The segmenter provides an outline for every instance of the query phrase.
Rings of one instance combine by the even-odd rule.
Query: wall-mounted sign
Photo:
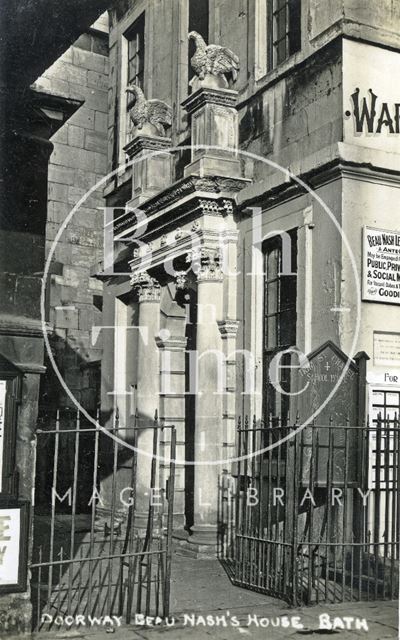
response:
[[[374,365],[379,366],[387,366],[400,368],[400,333],[390,332],[381,332],[375,331],[373,336],[374,352]]]
[[[299,395],[296,398],[295,415],[298,411],[300,423],[310,419],[314,412],[318,412],[315,427],[322,426],[318,429],[319,457],[320,463],[316,472],[316,480],[322,487],[327,483],[329,464],[328,460],[329,432],[323,425],[329,425],[331,420],[333,425],[344,425],[349,418],[350,424],[357,424],[359,418],[358,413],[359,371],[356,363],[351,360],[332,342],[328,341],[307,356],[309,367],[294,370],[294,387]],[[343,445],[333,447],[332,453],[333,475],[333,481],[339,481],[345,464],[348,465],[348,479],[350,483],[354,480],[357,467],[355,460],[357,449],[355,441],[356,431],[350,435],[349,448],[350,454],[346,464]],[[306,426],[303,431],[302,440],[304,445],[302,465],[303,472],[302,481],[307,487],[312,461],[312,429]]]
[[[363,227],[363,235],[362,296],[363,300],[393,304],[400,304],[400,231],[396,231],[377,229],[369,227]]]
[[[0,380],[0,494],[3,489],[3,480],[2,482],[3,474],[3,468],[4,446],[4,436],[5,414],[6,388],[7,381],[5,380]]]
[[[367,378],[367,383],[371,384],[389,387],[392,386],[400,387],[400,369],[387,368],[380,371],[374,370],[368,371]]]
[[[0,505],[0,594],[9,592],[26,591],[27,577],[27,555],[28,533],[28,502],[15,503],[8,506],[4,506]]]
[[[392,79],[398,77],[400,72],[400,56],[398,52],[370,45],[362,42],[345,39],[343,43],[343,103],[344,109],[343,132],[344,142],[353,145],[382,150],[388,153],[398,153],[400,134],[400,101],[398,88]],[[381,73],[384,68],[386,73]]]
[[[350,97],[352,104],[352,109],[345,112],[346,117],[353,115],[355,131],[357,133],[379,134],[383,132],[390,134],[400,134],[400,103],[390,103],[379,100],[378,96],[369,88],[367,96],[360,96],[360,89],[357,87]]]
[[[0,353],[0,500],[6,496],[12,496],[16,497],[18,494],[18,476],[15,463],[16,451],[16,439],[18,415],[18,406],[20,401],[22,386],[23,372],[9,360]]]

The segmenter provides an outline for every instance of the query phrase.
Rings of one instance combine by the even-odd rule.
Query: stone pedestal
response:
[[[170,186],[173,180],[172,173],[172,159],[168,150],[171,146],[171,139],[155,135],[144,129],[137,135],[123,148],[132,164],[132,199],[126,204],[132,208],[139,207],[144,202],[151,198],[164,189]]]
[[[199,174],[203,176],[218,176],[241,177],[240,163],[236,152],[238,148],[238,114],[236,108],[238,92],[229,89],[200,87],[197,91],[189,96],[182,104],[190,116],[191,120],[191,142],[193,146],[191,152],[191,162],[185,167],[184,175]]]

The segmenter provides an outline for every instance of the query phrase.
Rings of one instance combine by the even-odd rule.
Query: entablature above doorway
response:
[[[146,235],[163,234],[180,226],[188,220],[192,221],[204,214],[222,216],[233,214],[236,208],[236,194],[252,181],[246,178],[228,178],[223,176],[203,177],[195,175],[190,175],[179,180],[169,187],[140,205],[140,211],[143,215],[142,219],[138,221],[138,214],[134,209],[129,213],[130,202],[126,206],[127,213],[114,221],[114,239],[120,241],[128,239],[133,234],[139,232],[146,225]]]

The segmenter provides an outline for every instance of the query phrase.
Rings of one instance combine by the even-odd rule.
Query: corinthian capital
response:
[[[139,303],[144,302],[160,302],[161,287],[158,281],[146,272],[140,272],[132,275],[130,283],[137,291]]]

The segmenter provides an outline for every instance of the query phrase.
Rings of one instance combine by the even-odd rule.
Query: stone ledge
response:
[[[167,137],[155,136],[144,134],[137,135],[127,144],[123,148],[123,149],[130,159],[143,151],[150,151],[166,150],[171,147],[171,138]]]
[[[182,107],[190,114],[197,110],[202,106],[209,103],[232,108],[236,107],[238,96],[238,92],[232,89],[220,88],[214,88],[200,87],[197,91],[189,96],[182,103]]]
[[[218,557],[218,544],[213,545],[191,544],[189,536],[186,538],[178,538],[174,532],[173,537],[174,553],[179,556],[180,556],[198,559],[214,559]]]
[[[26,336],[29,337],[43,337],[43,329],[41,320],[37,319],[28,318],[21,316],[14,316],[9,314],[0,315],[0,335]],[[51,333],[51,328],[46,322],[45,329],[47,333]]]

